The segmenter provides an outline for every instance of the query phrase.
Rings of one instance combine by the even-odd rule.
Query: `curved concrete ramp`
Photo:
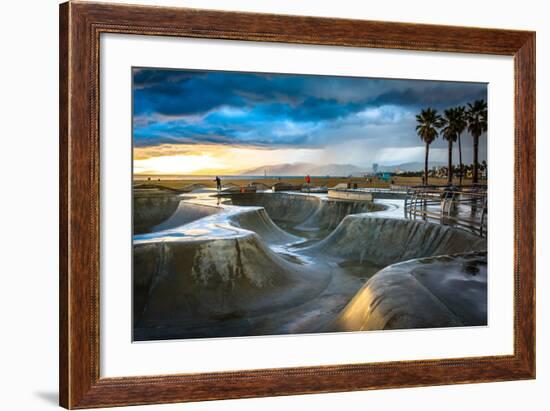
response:
[[[244,206],[263,207],[273,221],[280,222],[286,222],[298,224],[304,221],[312,215],[317,209],[319,203],[319,199],[312,196],[283,193],[241,193],[230,196],[231,204],[238,206]]]
[[[301,238],[288,233],[277,226],[270,218],[265,209],[257,207],[252,207],[249,209],[235,214],[229,217],[233,224],[239,227],[253,232],[257,234],[265,241],[270,244],[284,244],[297,243],[302,241]]]
[[[220,208],[211,206],[191,203],[183,201],[180,201],[177,208],[173,214],[163,222],[151,228],[150,232],[157,232],[172,229],[189,223],[211,215],[220,213],[222,211]]]
[[[486,250],[486,241],[465,231],[437,224],[395,218],[396,211],[389,210],[386,204],[327,200],[321,196],[295,193],[243,193],[218,196],[212,191],[176,199],[181,202],[171,214],[147,232],[134,235],[134,340],[140,340],[258,335],[397,328],[436,327],[481,323],[486,316],[486,293],[482,273],[474,280],[461,274],[460,267],[476,272],[483,272],[482,264],[468,262],[470,257],[448,256],[453,254]],[[302,234],[308,230],[318,230],[311,236]],[[310,245],[331,231],[327,238]],[[412,260],[405,263],[382,268],[406,260]]]
[[[385,206],[381,204],[371,202],[334,200],[319,196],[307,194],[287,193],[281,192],[277,193],[261,193],[239,194],[230,196],[231,204],[239,206],[259,206],[264,208],[271,219],[276,223],[287,229],[297,232],[305,232],[320,231],[327,235],[329,230],[333,230],[346,216],[351,214],[366,213],[384,210]]]
[[[322,255],[344,260],[362,262],[366,261],[379,265],[386,265],[415,258],[430,256],[460,253],[471,251],[486,250],[486,240],[462,230],[442,225],[420,221],[370,217],[363,215],[348,215],[329,236],[317,244],[303,250],[307,254]]]
[[[194,191],[208,188],[208,186],[204,184],[199,183],[195,183],[193,184],[189,184],[182,188],[182,191],[188,193],[188,192],[192,192]]]
[[[324,331],[359,331],[463,326],[478,326],[487,324],[487,253],[469,253],[461,255],[433,257],[409,261],[389,266],[379,272],[370,279],[332,323]]]
[[[307,271],[286,261],[264,246],[258,236],[250,232],[243,232],[232,238],[197,241],[174,241],[138,244],[134,248],[134,336],[136,340],[247,335],[261,333],[257,326],[253,333],[249,331],[253,323],[260,321],[258,318],[305,303],[318,295],[327,285],[330,279],[327,273]]]
[[[134,233],[139,234],[152,231],[153,227],[161,223],[167,219],[177,210],[180,200],[179,196],[175,193],[159,189],[134,189],[133,196],[133,221]]]
[[[317,229],[326,229],[331,230],[335,229],[346,216],[356,214],[370,213],[384,210],[385,206],[381,204],[375,203],[368,201],[342,201],[330,199],[320,198],[318,204],[316,211],[304,222],[297,226],[298,229],[306,230]]]

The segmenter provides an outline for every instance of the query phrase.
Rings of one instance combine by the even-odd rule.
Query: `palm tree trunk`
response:
[[[448,176],[447,180],[448,184],[452,184],[453,175],[452,170],[452,148],[453,144],[452,140],[449,140],[448,143]]]
[[[460,185],[462,185],[463,173],[462,153],[461,148],[461,136],[459,133],[458,138],[459,157],[460,171]]]
[[[478,182],[478,152],[479,136],[473,136],[473,177],[472,182],[475,184],[479,183]]]
[[[424,185],[428,185],[428,167],[429,149],[429,145],[430,144],[426,143],[425,157],[424,174]]]

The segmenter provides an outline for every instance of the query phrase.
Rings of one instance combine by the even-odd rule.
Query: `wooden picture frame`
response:
[[[322,18],[197,10],[193,9],[69,2],[60,5],[60,353],[60,405],[67,408],[83,408],[330,392],[527,379],[535,378],[535,32]],[[514,355],[450,359],[254,370],[146,377],[100,378],[99,365],[99,234],[100,230],[99,211],[99,55],[101,33],[110,33],[240,40],[446,52],[477,53],[513,56],[515,67],[515,136]]]

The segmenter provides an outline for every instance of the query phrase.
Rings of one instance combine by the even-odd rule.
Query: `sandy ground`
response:
[[[323,178],[312,177],[311,186],[321,186],[332,187],[341,183],[348,184],[346,183],[357,184],[357,188],[390,188],[391,181],[386,181],[370,178],[368,182],[364,177],[354,177],[350,178],[344,177],[333,177]],[[135,185],[144,184],[152,184],[175,189],[182,189],[187,186],[194,184],[201,184],[208,187],[217,187],[213,177],[211,180],[189,178],[181,179],[167,179],[159,176],[157,177],[151,177],[151,180],[145,180],[141,179],[133,181]],[[283,182],[298,185],[305,183],[305,178],[276,177],[272,178],[256,178],[252,177],[248,179],[232,179],[230,178],[221,180],[223,185],[233,184],[239,186],[246,186],[252,183],[256,182],[271,186],[276,183]],[[407,186],[420,185],[422,181],[420,177],[393,177],[393,184]],[[445,178],[430,178],[429,183],[433,185],[445,185],[447,182]],[[466,179],[462,181],[464,185],[470,185],[472,180]],[[458,184],[458,179],[454,181]],[[487,183],[483,180],[482,183]]]

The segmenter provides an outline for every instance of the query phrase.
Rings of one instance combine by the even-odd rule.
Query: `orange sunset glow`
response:
[[[174,174],[191,175],[232,175],[239,174],[258,167],[268,166],[272,164],[303,162],[315,162],[323,156],[323,149],[299,149],[293,148],[267,149],[259,147],[218,145],[212,144],[180,144],[174,145],[164,144],[159,146],[134,148],[134,174],[159,175],[170,175]]]

